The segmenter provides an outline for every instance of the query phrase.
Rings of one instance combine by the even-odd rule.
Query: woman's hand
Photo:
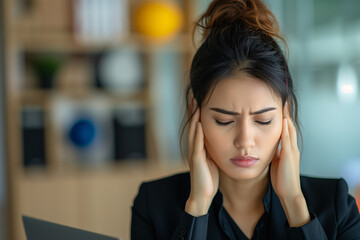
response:
[[[204,144],[204,137],[201,123],[200,122],[200,108],[198,108],[195,113],[190,123],[188,138],[188,159],[190,171],[191,183],[191,188],[190,195],[186,203],[185,211],[190,214],[197,217],[207,214],[209,208],[214,197],[218,190],[219,180],[219,174],[217,166],[212,160],[208,158]]]
[[[286,103],[284,109],[281,139],[281,144],[282,148],[280,152],[278,148],[272,161],[271,170],[271,181],[275,191],[279,198],[291,198],[302,194],[300,183],[300,174],[299,167],[300,155],[297,143],[296,129],[290,117],[289,111]]]
[[[290,227],[296,227],[301,226],[310,221],[310,217],[305,199],[302,192],[300,182],[300,173],[299,169],[300,155],[297,143],[296,129],[290,117],[288,105],[287,102],[284,107],[284,114],[281,138],[281,151],[277,150],[272,161],[271,168],[271,179],[272,185],[276,193],[280,200],[287,217]]]

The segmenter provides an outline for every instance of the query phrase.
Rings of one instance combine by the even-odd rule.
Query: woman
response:
[[[341,179],[319,179],[299,176],[299,153],[296,134],[297,116],[297,102],[294,92],[292,79],[283,53],[276,40],[282,40],[275,17],[260,0],[214,0],[196,24],[202,28],[204,40],[194,56],[190,73],[190,85],[187,92],[189,111],[188,158],[190,173],[185,173],[142,184],[133,205],[131,233],[133,239],[360,239],[360,218],[354,198],[349,195],[346,183]]]

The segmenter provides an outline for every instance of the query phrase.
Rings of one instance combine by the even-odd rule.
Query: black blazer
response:
[[[158,239],[162,239],[166,240],[173,239],[231,239],[224,229],[227,227],[221,224],[215,210],[214,201],[210,207],[207,215],[199,217],[194,217],[188,214],[184,211],[186,202],[190,192],[190,176],[188,172],[141,184],[137,197],[136,197],[132,208],[131,239],[135,240]],[[271,197],[269,219],[269,231],[265,239],[313,239],[317,240],[324,239],[345,239],[350,240],[360,239],[360,216],[354,198],[348,194],[348,188],[346,182],[342,179],[327,179],[313,178],[301,176],[301,185],[312,219],[310,223],[298,228],[289,228],[287,222],[286,216],[279,200],[274,191]]]

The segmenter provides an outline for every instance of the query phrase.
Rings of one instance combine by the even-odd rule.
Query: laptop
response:
[[[26,234],[27,240],[47,240],[51,239],[52,240],[121,240],[121,239],[103,235],[83,230],[62,225],[34,218],[27,216],[22,216],[24,226]]]

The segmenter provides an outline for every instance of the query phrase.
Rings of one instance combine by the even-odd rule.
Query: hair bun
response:
[[[241,23],[246,25],[251,28],[262,31],[266,34],[274,38],[278,38],[286,44],[284,39],[281,37],[277,21],[274,15],[261,0],[213,0],[206,11],[196,22],[195,29],[200,26],[203,40],[207,37],[212,30],[217,29],[225,29],[236,23]]]

